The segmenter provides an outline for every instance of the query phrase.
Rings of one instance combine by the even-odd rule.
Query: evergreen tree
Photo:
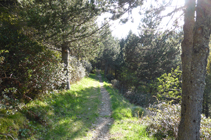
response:
[[[124,54],[125,50],[125,43],[126,43],[125,39],[121,39],[119,43],[120,51],[119,49],[119,54],[115,62],[115,71],[114,69],[115,73],[115,79],[121,79],[121,75],[123,68],[125,64],[125,58],[124,60],[125,56],[125,52]]]
[[[146,17],[142,21],[142,26],[140,26],[141,34],[138,36],[130,33],[127,38],[127,42],[125,46],[125,65],[128,73],[132,79],[129,80],[134,82],[131,83],[136,89],[142,84],[146,85],[148,83],[153,82],[156,78],[160,76],[164,73],[169,73],[173,67],[175,69],[179,64],[179,44],[181,39],[181,35],[176,32],[157,32],[156,29],[159,24],[155,19],[154,21],[154,16],[150,13],[146,13]]]
[[[117,58],[119,54],[119,47],[118,40],[116,40],[110,35],[112,34],[108,35],[106,39],[102,42],[103,48],[102,53],[100,58],[99,58],[102,63],[101,62],[101,67],[103,67],[104,71],[104,76],[107,76],[108,74],[113,75],[113,71],[115,68]],[[110,80],[114,78],[108,78]]]
[[[211,17],[211,1],[203,0],[198,0],[197,2],[194,0],[185,0],[185,6],[186,8],[184,13],[184,39],[182,43],[182,96],[181,115],[181,119],[179,127],[178,135],[177,140],[200,140],[200,125],[202,109],[203,94],[205,86],[205,82],[207,61],[208,56],[209,52],[210,31],[211,23],[210,21]]]
[[[94,37],[94,34],[100,31],[100,29],[95,22],[96,18],[100,13],[100,9],[96,7],[93,1],[73,0],[74,1],[64,0],[47,0],[45,1],[37,1],[33,2],[27,1],[23,1],[22,5],[25,9],[26,12],[22,12],[22,15],[27,17],[26,20],[29,26],[35,28],[35,37],[39,40],[44,44],[48,46],[54,46],[62,50],[62,59],[65,64],[67,68],[67,89],[70,89],[68,66],[69,53],[74,54],[78,57],[85,56],[80,54],[85,53],[89,46],[94,46],[87,44],[91,44]],[[86,50],[83,46],[87,46]]]

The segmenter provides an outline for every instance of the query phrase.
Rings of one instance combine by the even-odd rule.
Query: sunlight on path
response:
[[[114,122],[113,121],[111,118],[111,113],[110,102],[110,98],[109,94],[103,86],[103,84],[102,79],[100,74],[98,75],[100,82],[100,89],[101,87],[100,91],[102,95],[101,108],[99,114],[100,115],[98,119],[97,120],[96,124],[93,124],[94,128],[92,132],[93,136],[92,135],[92,140],[109,140],[109,129],[110,125]]]

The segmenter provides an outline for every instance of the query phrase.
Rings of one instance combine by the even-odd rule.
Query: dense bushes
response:
[[[136,94],[132,92],[128,92],[124,95],[132,102],[138,104],[142,106],[147,106],[147,104],[154,102],[156,99],[156,103],[150,105],[145,110],[141,107],[137,106],[131,107],[132,111],[131,111],[133,116],[138,117],[139,117],[141,121],[140,124],[144,125],[147,127],[147,131],[149,135],[154,137],[159,140],[168,139],[175,139],[177,136],[178,130],[178,126],[180,121],[181,105],[179,104],[172,104],[172,102],[171,101],[163,100],[165,102],[161,102],[156,98],[149,95],[151,94]],[[157,85],[161,85],[166,89],[169,85],[169,88],[175,87],[179,88],[180,83],[178,77],[181,74],[178,68],[176,70],[172,70],[172,72],[168,74],[165,74],[159,78],[164,79],[164,81],[159,83],[159,81],[157,81]],[[206,140],[211,139],[211,120],[210,118],[206,118],[204,117],[206,116],[202,115],[201,116],[200,136],[201,140]],[[169,94],[161,94],[161,99],[165,99]],[[105,85],[104,85],[110,94],[111,94],[111,99],[113,98],[111,93],[109,91],[110,90],[107,85],[106,83]],[[113,87],[117,81],[118,80],[112,80],[112,81]],[[172,96],[178,94],[170,94],[170,97],[179,97],[177,96]],[[121,105],[124,100],[122,100],[119,104]],[[169,83],[167,79],[171,80],[169,81]],[[152,101],[149,100],[154,100]]]
[[[12,99],[19,99],[26,101],[34,98],[37,94],[56,89],[65,88],[66,79],[65,76],[65,67],[63,63],[61,63],[60,54],[57,52],[48,49],[42,45],[37,42],[32,40],[18,30],[12,28],[2,27],[0,29],[0,40],[2,48],[0,51],[1,56],[0,57],[0,85],[1,83],[0,90],[1,94],[0,97],[2,100],[5,96]],[[72,56],[70,59],[70,65],[68,68],[70,72],[70,79],[72,83],[81,79],[85,76],[85,70],[84,65],[89,73],[91,70],[91,64],[87,62],[82,64],[81,62]]]
[[[134,90],[133,87],[128,91],[122,94],[132,103],[142,106],[146,107],[150,106],[148,105],[154,103],[158,100],[155,98],[159,98],[157,99],[167,102],[171,102],[175,104],[180,102],[181,100],[181,92],[182,94],[181,85],[181,71],[178,66],[176,69],[171,69],[173,70],[169,73],[165,73],[163,74],[159,77],[154,80],[154,81],[138,86],[138,88],[134,88],[137,90]],[[113,86],[117,88],[121,91],[120,81],[117,85],[117,80],[112,80],[112,82]]]
[[[1,120],[0,129],[0,139],[6,139],[19,137],[23,139],[34,133],[34,128],[31,127],[27,118],[39,116],[39,113],[31,111],[26,108],[26,103],[36,98],[40,94],[44,94],[53,90],[64,89],[66,85],[66,69],[64,63],[62,63],[61,56],[60,52],[51,50],[47,48],[40,42],[36,41],[36,36],[32,37],[33,33],[29,31],[30,29],[23,27],[19,27],[19,25],[8,21],[8,22],[2,25],[1,18],[0,31],[0,116]],[[81,79],[85,76],[85,65],[88,73],[91,69],[90,63],[84,64],[84,67],[76,58],[71,58],[70,63],[71,63],[68,67],[70,74],[70,79],[72,83]],[[8,15],[9,20],[14,18]],[[30,35],[27,35],[27,31],[31,33]],[[42,126],[45,123],[41,122]],[[40,113],[44,113],[42,112],[38,109]]]
[[[78,81],[82,79],[86,74],[86,69],[84,68],[82,63],[74,57],[70,57],[69,63],[70,61],[70,67],[71,67],[69,71],[70,71],[70,78],[69,78],[71,83],[77,82]]]
[[[114,79],[112,81],[111,79],[112,86],[116,88],[120,88],[120,84],[118,80]]]
[[[24,35],[15,30],[13,30],[6,28],[1,28],[0,35],[0,40],[2,48],[6,51],[1,51],[1,57],[4,59],[0,67],[0,75],[1,83],[0,92],[13,99],[21,99],[28,100],[34,98],[37,94],[42,93],[47,91],[45,90],[52,90],[56,88],[61,87],[65,81],[63,64],[60,63],[59,54],[55,52],[51,51],[47,49],[43,46],[36,42],[31,40]]]
[[[86,70],[86,74],[88,77],[89,74],[92,70],[92,65],[89,61],[83,60],[81,62],[83,66]]]
[[[106,77],[109,81],[113,80],[114,78],[115,77],[111,74],[107,74]]]
[[[150,134],[158,138],[159,139],[175,137],[177,136],[179,122],[180,120],[180,105],[170,105],[164,102],[156,105],[149,108],[150,116],[144,117],[143,119],[143,123],[148,126],[147,129]]]
[[[181,108],[179,104],[173,105],[163,102],[148,108],[149,111],[148,111],[150,115],[142,118],[142,123],[143,123],[147,126],[147,130],[149,133],[149,134],[154,136],[158,139],[166,139],[175,138],[177,137],[178,127],[180,120],[180,116]],[[201,117],[200,136],[202,140],[204,140],[211,139],[211,119],[209,118],[205,118],[205,116],[203,114]]]

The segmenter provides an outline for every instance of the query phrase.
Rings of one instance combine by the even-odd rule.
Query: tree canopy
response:
[[[142,7],[148,1],[140,0],[61,0],[4,0],[0,2],[0,56],[0,99],[3,100],[7,97],[12,100],[9,104],[19,100],[26,103],[36,98],[39,94],[43,94],[50,91],[62,89],[70,89],[70,84],[79,80],[89,73],[92,67],[102,69],[105,77],[117,87],[121,93],[133,103],[139,105],[155,103],[154,95],[165,101],[174,100],[170,104],[181,103],[181,120],[178,129],[178,133],[174,132],[178,140],[200,140],[200,129],[201,113],[208,117],[211,111],[210,90],[210,64],[209,51],[211,28],[211,2],[206,0],[185,0],[185,7],[175,7],[171,12],[164,14],[165,10],[174,0],[167,0],[160,2],[154,0],[154,4],[149,4]],[[130,15],[126,18],[120,20],[123,23],[127,22],[132,13],[132,8],[140,6],[141,19],[137,34],[129,32],[127,38],[119,40],[111,35],[110,27],[110,20],[116,20],[126,13]],[[172,16],[179,10],[184,10],[184,23],[183,30],[179,27],[176,19],[173,23],[172,29],[164,30],[159,29],[163,17]],[[96,20],[104,13],[110,13],[111,17],[100,25]]]

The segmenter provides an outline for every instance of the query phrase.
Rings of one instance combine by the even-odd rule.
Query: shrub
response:
[[[110,81],[114,79],[114,76],[112,74],[108,74],[107,76],[106,74],[106,78]]]
[[[180,114],[181,108],[179,104],[175,104],[173,105],[163,102],[148,108],[149,111],[148,111],[150,115],[148,116],[143,117],[142,122],[147,126],[147,130],[149,133],[149,134],[154,136],[158,139],[175,138],[177,137],[178,130],[178,126],[180,121]],[[211,120],[210,118],[206,119],[204,115],[202,115],[201,120],[200,136],[202,140],[211,139]]]
[[[94,74],[98,71],[96,69],[92,69],[90,73]]]
[[[149,105],[156,102],[157,101],[155,97],[148,93],[137,92],[131,91],[127,91],[124,95],[130,102],[136,105],[144,107],[149,107]]]
[[[73,83],[74,83],[80,80],[84,77],[85,77],[86,73],[86,71],[81,62],[74,57],[70,57],[70,67],[71,65],[70,74],[70,82]]]
[[[86,74],[88,77],[89,74],[92,70],[92,65],[89,61],[83,60],[81,62],[83,66],[86,70]]]
[[[5,59],[1,59],[0,72],[0,77],[1,81],[0,92],[6,94],[10,98],[14,99],[29,100],[34,98],[37,94],[46,92],[46,90],[52,90],[58,88],[62,86],[66,79],[64,73],[64,65],[60,63],[61,61],[60,57],[58,53],[47,49],[45,47],[38,43],[29,39],[28,37],[18,31],[9,29],[11,28],[2,27],[0,30],[0,39],[1,45],[5,51],[1,51],[1,58]],[[0,95],[0,100],[2,97]],[[10,90],[15,89],[17,90]]]
[[[158,78],[157,79],[156,88],[157,86],[157,91],[156,93],[158,98],[170,101],[170,100],[174,100],[175,103],[178,103],[181,99],[181,92],[182,94],[181,85],[181,69],[180,71],[178,66],[175,70],[172,69],[171,73],[165,73]]]
[[[112,81],[111,79],[112,86],[118,89],[120,88],[120,82],[118,80],[114,79]]]
[[[165,73],[156,79],[157,80],[146,82],[140,82],[136,87],[134,86],[129,86],[130,91],[128,91],[125,93],[124,94],[125,97],[129,99],[130,102],[140,106],[148,107],[148,105],[153,103],[156,102],[156,98],[154,98],[156,95],[159,100],[162,100],[166,102],[171,102],[175,104],[179,103],[181,100],[181,91],[182,93],[181,86],[181,72],[179,69],[179,67],[175,68],[177,69],[172,69],[171,73]],[[131,80],[133,83],[135,79],[132,73],[131,78]],[[131,83],[126,83],[126,85],[129,85]]]
[[[143,108],[139,106],[135,106],[133,107],[132,108],[132,115],[135,117],[139,118],[147,114],[147,111]]]

